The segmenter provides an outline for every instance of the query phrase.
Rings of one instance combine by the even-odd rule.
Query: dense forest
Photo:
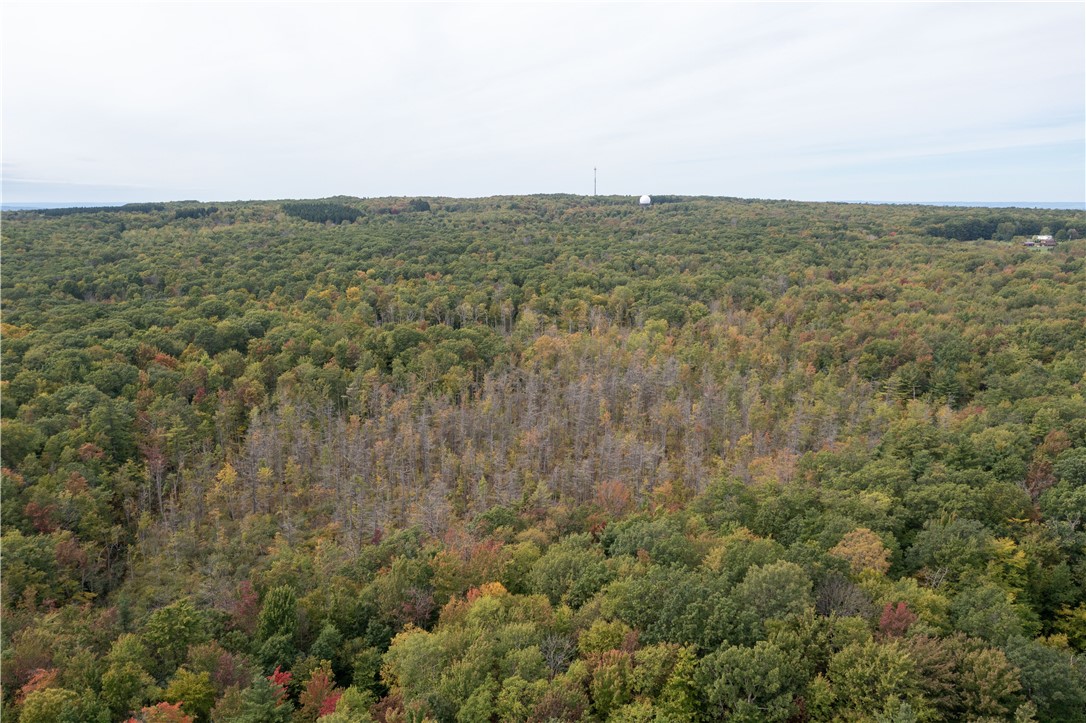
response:
[[[672,196],[646,209],[630,198],[557,195],[476,199],[402,198],[200,204],[192,202],[4,213],[2,223],[2,714],[5,721],[267,722],[832,721],[1086,721],[1086,212],[824,204]],[[1027,249],[1022,242],[1041,232],[1055,236],[1056,248]]]

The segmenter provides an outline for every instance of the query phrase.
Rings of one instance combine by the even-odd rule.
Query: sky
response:
[[[595,167],[600,195],[657,193],[807,200],[920,201],[1086,201],[1086,3],[487,3],[276,3],[232,2],[24,3],[8,1],[1,7],[3,203],[317,198],[331,196],[480,196],[539,193],[592,194]]]

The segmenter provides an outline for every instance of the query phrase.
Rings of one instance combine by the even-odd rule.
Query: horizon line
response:
[[[580,196],[586,198],[609,198],[624,197],[637,198],[640,194],[619,193],[613,194],[582,194],[566,192],[540,192],[523,194],[494,194],[479,196],[453,196],[416,194],[372,196],[353,196],[346,193],[329,196],[232,199],[181,199],[86,201],[36,201],[0,202],[0,209],[8,211],[68,208],[120,207],[131,204],[157,203],[170,204],[194,203],[207,204],[271,203],[286,201],[312,201],[342,198],[361,200],[399,199],[404,198],[471,200],[541,196]],[[1008,207],[1035,208],[1046,206],[1051,210],[1086,210],[1086,200],[1019,200],[1007,201],[985,200],[886,200],[864,199],[826,199],[818,200],[791,198],[749,197],[726,195],[675,193],[656,193],[649,196],[676,196],[688,199],[730,199],[750,201],[773,201],[777,202],[884,205],[921,205],[975,207]]]

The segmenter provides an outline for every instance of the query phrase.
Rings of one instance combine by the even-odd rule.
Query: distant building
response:
[[[1032,238],[1034,239],[1025,241],[1023,245],[1027,248],[1034,249],[1051,249],[1056,247],[1057,243],[1051,235],[1037,235]]]
[[[651,196],[647,195],[641,195],[639,202],[641,206],[650,206],[652,202]]]

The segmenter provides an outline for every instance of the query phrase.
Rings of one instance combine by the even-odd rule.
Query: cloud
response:
[[[640,193],[643,189],[712,194],[859,198],[877,179],[894,197],[911,198],[932,185],[931,178],[885,185],[895,166],[914,157],[943,159],[932,171],[951,175],[953,157],[1005,158],[1000,184],[990,177],[970,192],[992,200],[1013,200],[1045,192],[1068,198],[1086,197],[1081,153],[1054,160],[1044,149],[1056,144],[1082,144],[1086,122],[1086,20],[1082,4],[289,4],[276,3],[56,5],[7,3],[3,23],[4,160],[18,164],[20,177],[113,187],[142,186],[159,193],[201,189],[211,198],[309,197],[342,193],[361,195],[417,194],[472,195],[543,191],[589,192],[591,167],[600,166],[601,192]],[[1037,188],[1037,164],[1043,164],[1045,188]]]

